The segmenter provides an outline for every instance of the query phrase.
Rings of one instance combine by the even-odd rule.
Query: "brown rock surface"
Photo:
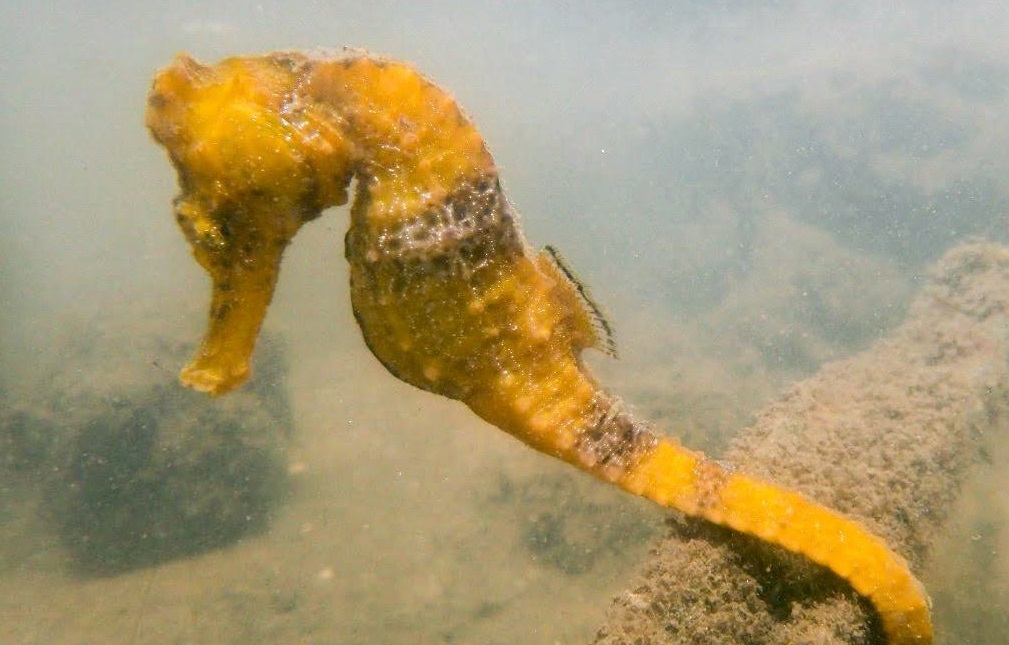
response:
[[[939,261],[903,324],[862,354],[824,367],[818,374],[794,386],[735,441],[723,459],[734,467],[799,491],[866,524],[906,558],[917,575],[927,574],[960,490],[995,438],[1004,437],[1009,419],[1009,337],[1009,248],[974,242],[952,250]],[[776,549],[701,522],[670,520],[670,533],[644,565],[639,579],[615,600],[595,641],[596,645],[635,644],[809,643],[848,644],[878,642],[871,609],[838,580]]]

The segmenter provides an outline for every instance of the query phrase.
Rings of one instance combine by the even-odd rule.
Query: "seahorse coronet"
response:
[[[358,179],[345,244],[354,313],[368,348],[395,376],[421,389],[462,401],[477,415],[533,447],[660,504],[781,546],[834,571],[875,606],[889,644],[932,643],[929,599],[903,559],[861,525],[797,494],[734,472],[656,432],[652,425],[633,416],[618,398],[601,386],[580,359],[586,347],[615,353],[609,324],[582,284],[552,246],[537,254],[526,241],[483,139],[453,97],[408,65],[357,51],[338,56],[290,52],[231,58],[207,67],[184,55],[156,76],[148,100],[146,124],[177,170],[180,190],[174,214],[196,257],[213,282],[209,324],[199,351],[179,377],[184,384],[217,396],[237,387],[249,376],[251,355],[277,281],[283,252],[302,225],[329,207],[346,204],[352,178]]]

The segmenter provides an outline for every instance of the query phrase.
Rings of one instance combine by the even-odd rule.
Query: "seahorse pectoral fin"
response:
[[[539,267],[557,281],[559,292],[574,315],[573,323],[578,336],[584,339],[584,347],[592,347],[613,358],[617,358],[617,349],[612,326],[607,319],[602,309],[593,298],[587,286],[577,275],[556,248],[547,245],[539,255]]]

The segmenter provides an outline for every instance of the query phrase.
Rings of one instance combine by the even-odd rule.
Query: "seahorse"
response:
[[[614,352],[610,328],[586,290],[551,248],[536,253],[523,237],[516,212],[503,193],[497,167],[480,134],[452,96],[406,64],[359,52],[309,54],[283,52],[254,57],[233,57],[207,67],[184,55],[157,74],[148,98],[146,123],[155,140],[165,148],[177,172],[181,192],[174,202],[175,216],[197,259],[213,280],[209,325],[199,350],[179,376],[183,384],[216,396],[239,386],[250,374],[250,357],[277,281],[283,251],[303,224],[348,201],[351,179],[357,180],[345,242],[353,310],[368,348],[394,376],[419,388],[463,402],[480,417],[531,446],[658,504],[785,548],[833,571],[874,606],[889,644],[901,645],[933,642],[928,596],[903,559],[863,526],[798,494],[732,471],[662,435],[650,424],[634,416],[617,396],[602,387],[581,359],[585,348]]]

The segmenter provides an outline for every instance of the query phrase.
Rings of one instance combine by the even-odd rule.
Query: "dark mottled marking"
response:
[[[148,98],[148,105],[150,108],[155,110],[163,108],[168,105],[168,100],[163,94],[156,92],[152,92]]]
[[[731,475],[731,471],[726,466],[705,457],[695,468],[698,484],[697,496],[698,500],[698,506],[703,509],[710,509],[722,506],[721,496],[723,488]]]
[[[272,59],[278,67],[280,67],[291,73],[300,73],[305,67],[306,62],[303,56],[286,53],[277,53]]]
[[[371,247],[375,252],[375,261],[392,260],[422,271],[424,265],[437,272],[463,270],[469,272],[477,270],[494,260],[520,255],[523,251],[523,244],[518,232],[514,215],[495,178],[487,178],[464,186],[450,194],[445,201],[378,234]]]
[[[596,421],[580,433],[575,448],[583,465],[588,469],[612,480],[624,474],[645,455],[654,449],[659,439],[653,434],[649,425],[635,420],[625,408],[618,398],[602,394],[596,404],[599,411]]]

